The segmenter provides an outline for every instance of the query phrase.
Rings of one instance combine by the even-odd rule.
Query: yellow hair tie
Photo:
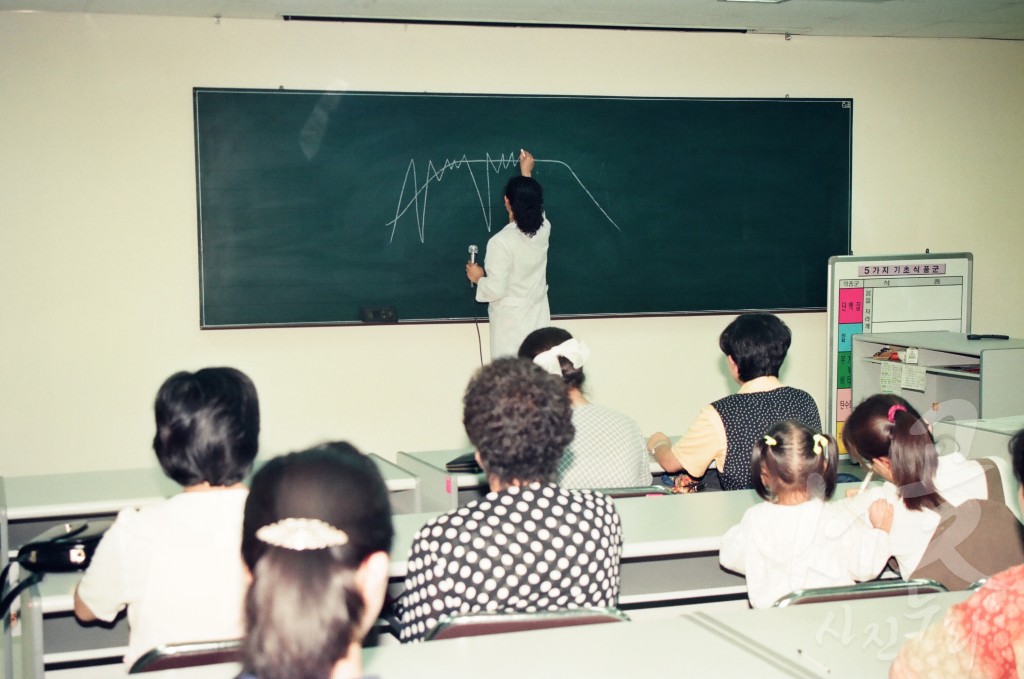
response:
[[[777,442],[775,438],[769,435],[764,435],[763,438],[764,442],[770,447],[773,447],[777,445]]]
[[[820,456],[828,446],[828,440],[823,434],[815,434],[811,437],[814,443],[813,451],[816,455]]]

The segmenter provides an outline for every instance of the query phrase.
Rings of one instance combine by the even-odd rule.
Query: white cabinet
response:
[[[966,457],[975,458],[989,456],[997,456],[1012,464],[1008,449],[1009,443],[1015,434],[1024,428],[1024,414],[1015,416],[972,420],[963,420],[955,422],[945,421],[936,422],[933,427],[933,434],[938,444],[945,444],[944,449],[961,451]]]
[[[852,403],[854,407],[868,396],[887,390],[902,396],[931,421],[950,419],[956,421],[1024,415],[1024,340],[968,340],[965,334],[941,331],[857,334],[853,338],[853,366]],[[918,365],[881,359],[874,356],[886,348],[903,353],[909,348],[918,350]]]

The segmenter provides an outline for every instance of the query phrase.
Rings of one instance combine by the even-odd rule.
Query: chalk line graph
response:
[[[465,170],[471,183],[488,233],[492,233],[492,220],[487,197],[491,194],[492,175],[504,174],[508,169],[517,165],[519,161],[519,151],[493,157],[488,153],[482,158],[471,159],[465,154],[455,159],[446,159],[438,166],[431,160],[427,162],[424,181],[420,184],[415,159],[410,160],[400,189],[394,218],[385,224],[391,229],[389,244],[393,242],[399,221],[411,210],[415,217],[419,241],[425,244],[429,190],[432,184],[442,181],[447,173],[461,170]],[[567,171],[610,224],[618,231],[623,231],[594,196],[570,165],[563,161],[554,159],[534,159],[537,165],[548,164],[562,167]],[[483,190],[477,174],[483,171]],[[411,196],[406,198],[411,183]]]

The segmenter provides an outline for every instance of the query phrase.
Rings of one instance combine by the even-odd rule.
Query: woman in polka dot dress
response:
[[[527,360],[505,358],[482,368],[469,384],[464,399],[464,425],[482,468],[487,472],[491,492],[483,498],[429,521],[415,536],[409,557],[405,589],[396,606],[402,642],[420,640],[446,615],[491,611],[531,612],[618,604],[621,525],[610,498],[597,493],[559,488],[553,481],[559,459],[574,434],[570,404],[562,382]]]

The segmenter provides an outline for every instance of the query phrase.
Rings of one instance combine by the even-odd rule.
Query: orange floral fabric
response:
[[[997,574],[968,599],[950,608],[943,620],[927,629],[920,637],[907,642],[900,650],[890,670],[891,679],[942,679],[947,677],[978,679],[1016,679],[1019,675],[1018,664],[1024,661],[1024,563]]]

